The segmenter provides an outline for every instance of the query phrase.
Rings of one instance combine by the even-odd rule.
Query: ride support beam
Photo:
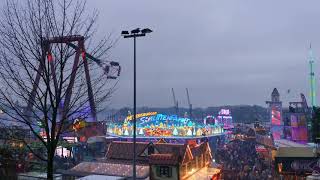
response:
[[[88,93],[89,101],[91,109],[91,113],[92,115],[93,121],[96,121],[96,107],[95,105],[93,92],[91,82],[89,70],[88,63],[86,59],[86,57],[85,52],[81,52],[83,53],[82,57],[84,62],[83,62],[84,64],[86,80],[88,89]]]
[[[67,113],[69,109],[70,102],[72,94],[72,91],[75,80],[76,74],[78,67],[79,63],[79,59],[81,51],[82,48],[84,43],[83,41],[79,41],[79,47],[76,51],[75,58],[71,74],[70,79],[70,81],[66,91],[65,100],[63,109],[63,113],[62,117],[63,119],[67,118]]]

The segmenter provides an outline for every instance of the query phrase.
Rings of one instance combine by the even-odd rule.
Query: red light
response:
[[[51,53],[48,53],[47,58],[50,63],[53,59]]]
[[[81,52],[83,60],[85,60],[86,55],[85,51],[82,51],[82,54]]]

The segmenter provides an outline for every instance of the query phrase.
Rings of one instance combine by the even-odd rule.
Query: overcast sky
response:
[[[216,106],[221,105],[256,104],[265,106],[265,100],[269,99],[273,88],[277,87],[281,95],[281,99],[286,102],[298,100],[300,91],[309,97],[308,68],[308,62],[307,58],[309,45],[311,41],[315,56],[320,56],[320,20],[320,2],[316,0],[303,1],[299,0],[270,0],[266,1],[246,0],[241,1],[237,0],[204,0],[200,1],[182,0],[153,1],[147,0],[128,1],[120,0],[88,0],[89,8],[95,8],[100,12],[99,25],[99,33],[112,33],[117,37],[121,30],[130,30],[137,27],[150,27],[154,32],[145,37],[141,38],[137,41],[137,93],[139,106],[173,106],[171,88],[175,89],[176,96],[182,106],[187,106],[187,101],[185,88],[188,87],[192,104],[196,107]],[[112,100],[113,107],[132,106],[133,80],[133,41],[129,39],[120,39],[111,53],[111,58],[120,62],[123,68],[118,88]],[[316,63],[316,75],[319,80],[319,59]],[[292,89],[290,93],[286,93],[288,89]]]
[[[161,0],[156,1],[144,0],[87,0],[88,12],[98,10],[100,14],[98,21],[99,26],[98,36],[112,33],[115,39],[120,37],[121,30],[129,30],[139,27],[148,27],[155,32],[137,40],[137,84],[138,106],[166,107],[173,106],[171,88],[175,89],[176,96],[181,106],[187,106],[185,87],[189,88],[191,102],[194,107],[201,107],[225,105],[256,104],[265,106],[265,101],[269,99],[273,88],[277,87],[284,102],[299,100],[299,93],[304,93],[309,100],[309,70],[307,57],[309,44],[311,42],[316,59],[316,77],[319,81],[320,55],[320,10],[320,1],[316,0],[303,1],[299,0],[265,0],[264,2],[255,0],[203,0],[199,1],[189,0]],[[111,101],[111,106],[116,108],[133,105],[133,40],[121,38],[110,52],[110,59],[121,62],[122,70],[118,88]],[[292,89],[290,93],[286,93],[288,89]]]

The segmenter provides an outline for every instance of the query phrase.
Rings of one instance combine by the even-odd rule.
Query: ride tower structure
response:
[[[312,107],[316,107],[317,106],[316,101],[316,83],[314,69],[315,58],[313,53],[311,44],[310,44],[308,57],[310,72],[309,79],[310,77],[310,95],[311,103],[310,103]]]
[[[67,87],[66,86],[65,98],[62,100],[63,104],[62,103],[60,109],[62,116],[59,118],[64,119],[68,118],[67,117],[67,112],[71,105],[71,98],[72,92],[75,82],[75,80],[80,63],[80,56],[83,61],[84,70],[88,92],[88,97],[90,109],[89,113],[92,117],[92,122],[97,122],[97,115],[95,102],[94,97],[89,70],[89,65],[87,59],[90,59],[103,69],[104,73],[107,77],[107,79],[116,79],[120,74],[121,68],[118,62],[110,61],[106,64],[101,60],[86,52],[84,43],[85,39],[84,36],[78,35],[71,35],[69,36],[51,37],[43,40],[42,45],[42,55],[33,85],[32,90],[29,96],[27,107],[24,109],[24,113],[27,117],[27,118],[31,117],[30,112],[34,105],[35,100],[37,91],[39,88],[39,84],[41,79],[41,75],[45,70],[46,65],[45,60],[47,59],[49,66],[50,66],[53,82],[55,88],[58,88],[58,82],[55,70],[54,59],[51,49],[52,44],[65,44],[75,50],[75,57],[70,76],[70,81]]]
[[[266,101],[266,104],[268,104],[268,109],[270,113],[270,121],[271,127],[270,131],[274,140],[277,140],[282,138],[283,134],[283,122],[282,115],[283,117],[282,110],[282,103],[280,100],[280,94],[276,88],[274,88],[271,94],[271,101]]]

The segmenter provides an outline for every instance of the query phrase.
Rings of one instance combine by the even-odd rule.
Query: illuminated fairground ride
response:
[[[227,129],[231,129],[234,128],[233,121],[232,117],[231,112],[229,109],[221,109],[218,114],[218,115],[215,119],[215,123],[218,124],[224,125],[223,126],[223,128],[227,130]]]
[[[208,124],[196,123],[192,121],[188,118],[183,117],[179,117],[176,115],[167,115],[156,112],[147,112],[136,115],[137,121],[137,137],[167,137],[198,137],[218,135],[223,133],[223,127],[217,124],[212,125]],[[124,122],[119,124],[113,123],[108,124],[107,129],[107,133],[112,136],[129,137],[133,135],[133,131],[132,120],[134,116],[130,115],[125,118]]]
[[[97,115],[92,86],[90,78],[89,67],[89,63],[87,59],[91,60],[104,70],[104,75],[109,79],[116,79],[120,74],[121,68],[118,62],[110,61],[103,61],[99,59],[94,57],[90,54],[86,52],[84,43],[85,39],[84,36],[78,35],[71,35],[73,36],[52,37],[44,40],[42,45],[44,54],[41,58],[41,63],[39,65],[37,72],[29,98],[27,106],[24,113],[27,115],[29,115],[34,105],[36,95],[39,88],[39,83],[41,78],[41,74],[43,73],[46,60],[50,66],[52,71],[52,76],[55,87],[58,87],[58,82],[55,70],[54,57],[52,56],[51,49],[52,44],[65,44],[75,50],[75,57],[70,77],[70,81],[67,87],[66,92],[65,98],[61,107],[61,118],[67,117],[66,111],[70,108],[70,104],[72,92],[74,86],[78,68],[79,64],[84,66],[84,70],[88,92],[89,106],[90,107],[84,108],[84,111],[88,111],[87,113],[91,115],[91,120],[84,119],[80,117],[77,121],[76,116],[71,119],[76,119],[71,127],[70,126],[71,131],[76,132],[80,138],[84,141],[88,138],[92,136],[101,135],[105,134],[104,130],[104,126],[100,124],[97,120]],[[80,62],[80,56],[83,61],[82,65]]]

